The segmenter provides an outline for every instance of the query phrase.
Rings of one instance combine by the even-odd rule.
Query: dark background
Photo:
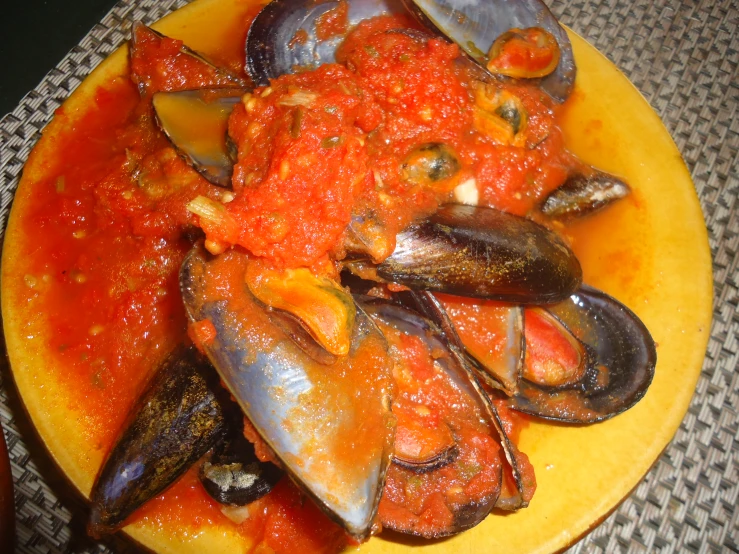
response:
[[[13,110],[25,94],[34,88],[43,78],[115,4],[117,0],[3,0],[3,12],[0,18],[0,117]]]

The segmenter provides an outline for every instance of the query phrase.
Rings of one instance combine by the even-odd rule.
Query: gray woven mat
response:
[[[739,359],[738,275],[739,175],[739,6],[736,0],[699,1],[553,0],[552,7],[557,15],[617,64],[646,97],[670,131],[691,172],[708,226],[713,259],[715,296],[712,333],[696,394],[674,440],[641,484],[618,509],[569,552],[739,552],[739,378],[736,371]],[[5,365],[0,372],[0,413],[12,462],[17,520],[18,551],[31,553],[133,551],[131,546],[115,538],[105,544],[93,542],[84,534],[81,505],[44,453],[19,404]],[[102,59],[128,38],[132,20],[155,21],[187,0],[122,0],[13,111],[0,121],[0,230],[3,226],[23,164],[43,128],[66,97]]]

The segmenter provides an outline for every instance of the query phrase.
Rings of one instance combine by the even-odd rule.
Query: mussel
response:
[[[243,279],[250,261],[243,253],[232,251],[211,259],[202,247],[196,247],[187,257],[181,269],[181,286],[184,304],[192,322],[207,320],[215,327],[215,338],[203,346],[220,375],[248,418],[273,451],[277,460],[326,513],[343,526],[350,535],[361,540],[368,536],[376,513],[391,453],[394,427],[389,409],[393,388],[391,366],[384,337],[361,310],[357,310],[349,355],[329,366],[314,361],[270,320],[270,315],[249,292]]]
[[[430,217],[402,231],[397,237],[397,245],[393,253],[375,268],[380,278],[416,289],[442,292],[463,296],[504,300],[512,302],[539,304],[553,302],[566,298],[581,283],[582,273],[578,260],[563,240],[554,233],[528,219],[518,217],[493,209],[459,205],[449,205],[443,207]]]
[[[573,423],[592,423],[608,419],[632,407],[643,397],[652,380],[656,363],[656,351],[654,341],[644,325],[631,310],[603,292],[584,285],[563,301],[550,305],[522,310],[514,305],[510,307],[505,337],[508,345],[498,356],[480,362],[463,344],[443,304],[429,292],[405,293],[404,301],[418,308],[442,328],[449,341],[464,353],[468,368],[494,390],[494,396],[499,397],[502,390],[508,407],[545,419]],[[548,344],[536,343],[539,336]]]
[[[541,204],[540,209],[547,216],[560,219],[572,218],[593,213],[602,209],[617,200],[624,198],[630,194],[630,188],[627,183],[617,177],[598,170],[593,170],[586,173],[579,173],[571,175],[563,184],[547,196]]]
[[[186,161],[210,182],[219,186],[230,188],[234,156],[229,147],[227,137],[227,120],[234,106],[248,90],[241,88],[218,88],[181,91],[158,92],[153,95],[152,102],[157,121],[160,127]]]
[[[535,382],[529,377],[521,379],[518,392],[508,400],[510,407],[546,419],[576,423],[593,423],[607,419],[624,411],[636,404],[645,394],[653,377],[656,364],[656,349],[653,339],[644,325],[631,310],[606,294],[587,286],[583,286],[565,301],[546,307],[546,311],[569,337],[582,369],[573,381],[566,380],[560,385],[553,382]]]
[[[539,86],[556,101],[563,102],[570,95],[575,81],[576,69],[570,43],[565,31],[544,3],[539,0],[501,1],[487,1],[477,0],[461,2],[453,0],[403,0],[404,3],[425,26],[436,30],[438,34],[455,42],[473,59],[483,68],[494,41],[510,30],[535,27],[542,28],[552,35],[558,43],[561,54],[559,62],[554,71],[542,79]]]
[[[489,402],[472,376],[462,367],[456,354],[450,350],[441,332],[433,324],[406,308],[383,300],[366,297],[359,301],[364,310],[380,324],[387,337],[401,335],[416,340],[433,354],[433,364],[414,381],[410,375],[423,370],[410,369],[403,365],[402,349],[396,356],[396,372],[401,389],[392,409],[398,414],[398,433],[414,433],[407,426],[424,417],[401,417],[405,410],[414,410],[425,414],[439,410],[442,420],[438,425],[429,425],[434,431],[433,441],[445,446],[436,456],[429,456],[424,463],[409,463],[403,453],[411,449],[397,444],[403,440],[396,440],[396,452],[387,487],[380,509],[380,518],[384,527],[429,538],[449,535],[473,526],[482,521],[496,504],[502,483],[502,461],[496,457],[498,448],[488,442],[497,439]],[[441,470],[450,475],[454,470],[444,469],[448,464],[460,465],[459,476],[450,478],[460,489],[458,497],[447,497],[445,501],[451,515],[444,525],[431,525],[420,516],[425,504],[408,502],[408,487],[423,489],[425,482],[438,482]],[[466,497],[461,490],[474,476],[488,483],[478,495]],[[423,382],[440,381],[434,394],[423,392]],[[444,416],[444,404],[447,410],[454,406],[454,417]],[[396,517],[399,511],[416,516],[402,518]],[[462,468],[475,466],[479,474]],[[392,343],[400,343],[402,338],[389,338]],[[474,438],[466,438],[470,433]]]

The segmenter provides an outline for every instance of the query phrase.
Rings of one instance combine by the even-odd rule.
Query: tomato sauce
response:
[[[139,47],[131,57],[132,80],[120,79],[97,91],[94,104],[76,125],[58,138],[58,158],[49,161],[51,178],[32,184],[40,201],[22,219],[23,232],[37,239],[25,280],[28,287],[44,293],[44,311],[51,327],[49,342],[60,364],[52,370],[65,384],[70,401],[84,416],[91,445],[102,451],[110,450],[130,407],[159,361],[188,334],[178,283],[178,270],[186,253],[203,232],[211,242],[241,247],[279,268],[307,267],[316,273],[336,275],[346,251],[347,230],[356,215],[378,217],[386,255],[392,252],[396,232],[454,198],[457,186],[471,181],[483,204],[526,215],[545,194],[559,185],[575,162],[566,151],[549,101],[533,87],[509,86],[526,112],[526,128],[496,119],[488,103],[498,102],[499,90],[476,91],[467,74],[454,63],[459,48],[434,39],[419,41],[411,32],[384,33],[410,25],[403,18],[382,18],[359,26],[343,46],[336,64],[282,78],[245,96],[232,115],[228,129],[239,148],[231,195],[209,183],[183,161],[155,125],[150,100],[153,92],[235,84],[245,81],[235,47],[223,61],[230,71],[218,70],[184,51],[182,43],[138,28]],[[432,355],[406,336],[393,343],[399,363],[393,374],[401,389],[395,409],[399,417],[442,431],[407,438],[406,446],[426,440],[432,445],[447,439],[441,421],[454,431],[460,462],[421,477],[393,466],[380,512],[418,529],[449,525],[455,516],[449,507],[478,502],[500,486],[500,448],[472,405],[455,417],[451,404],[470,402],[442,382],[424,388],[424,380],[436,381]],[[203,491],[193,470],[134,517],[142,521],[231,526],[275,552],[333,552],[345,545],[345,535],[285,479],[270,495],[249,507],[250,518],[241,524],[232,523]],[[186,206],[198,195],[223,203],[232,223],[220,226],[190,213]],[[444,152],[452,159],[450,175],[410,177],[427,151]],[[190,328],[195,343],[213,341],[214,329],[205,322]],[[327,37],[344,30],[340,10],[321,24]],[[533,493],[533,474],[525,463],[528,488]],[[362,455],[347,448],[347,460],[354,462]],[[446,149],[418,150],[429,145],[443,144]]]
[[[323,65],[316,71],[285,75],[245,96],[230,118],[229,134],[238,145],[238,159],[233,176],[235,199],[224,206],[216,220],[200,216],[200,224],[218,251],[230,245],[239,245],[281,267],[311,266],[316,272],[324,271],[326,260],[339,260],[345,255],[346,231],[350,224],[371,214],[378,222],[382,254],[372,251],[374,262],[391,253],[396,233],[441,204],[452,200],[457,186],[472,183],[483,204],[526,215],[543,196],[562,183],[576,162],[566,151],[550,102],[541,91],[528,85],[500,86],[478,84],[455,60],[460,56],[458,46],[416,35],[405,18],[387,16],[360,23],[349,35],[336,55],[340,64]],[[498,111],[516,109],[515,125],[501,118]],[[447,171],[431,171],[441,156],[448,165]]]

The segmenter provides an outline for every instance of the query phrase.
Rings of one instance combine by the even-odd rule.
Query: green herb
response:
[[[379,58],[379,54],[377,50],[371,45],[364,45],[364,48],[367,53],[371,56],[375,58]]]
[[[409,485],[412,489],[417,490],[421,488],[423,484],[423,481],[421,477],[417,476],[411,476],[408,481]]]
[[[459,462],[457,465],[459,471],[463,478],[468,481],[480,472],[482,468],[479,464],[472,463],[470,464]]]
[[[326,105],[324,108],[325,112],[326,112],[333,115],[334,114],[338,111],[338,107],[333,105]]]

